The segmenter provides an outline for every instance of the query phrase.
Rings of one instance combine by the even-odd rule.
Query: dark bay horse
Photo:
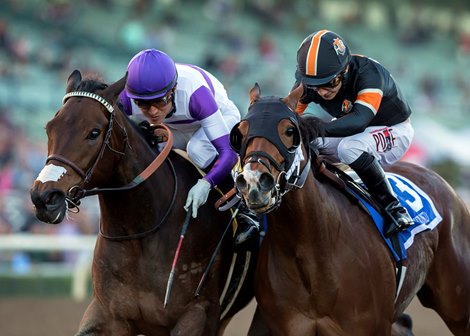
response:
[[[321,135],[322,122],[316,117],[299,117],[293,112],[303,90],[302,85],[284,98],[260,96],[259,85],[250,90],[250,109],[245,119],[232,129],[231,139],[232,147],[240,152],[242,171],[237,178],[236,184],[249,208],[259,214],[267,214],[268,230],[261,246],[255,280],[255,293],[261,312],[273,335],[292,336],[314,335],[329,336],[387,336],[392,334],[392,324],[401,316],[416,294],[424,306],[435,310],[455,335],[470,335],[470,214],[462,200],[441,177],[426,168],[404,162],[395,163],[386,170],[406,177],[428,194],[443,219],[436,228],[422,232],[414,237],[414,243],[407,249],[407,270],[401,290],[397,291],[395,261],[370,216],[333,184],[317,179],[314,175],[320,167],[315,167],[315,153],[307,150],[311,141]]]
[[[79,199],[99,188],[100,220],[100,233],[97,239],[92,267],[93,285],[93,298],[82,319],[77,335],[221,335],[230,318],[253,298],[252,278],[254,271],[248,270],[247,280],[241,290],[241,294],[228,311],[222,313],[220,301],[233,256],[232,237],[226,235],[198,298],[194,295],[207,264],[231,217],[229,213],[219,212],[212,206],[219,196],[212,192],[206,205],[201,208],[197,219],[191,219],[176,265],[174,281],[168,303],[164,308],[167,283],[186,214],[183,207],[187,192],[200,176],[191,163],[171,151],[156,171],[148,173],[147,167],[155,162],[155,154],[135,125],[117,106],[116,101],[125,84],[125,77],[110,85],[88,78],[84,80],[76,69],[68,78],[63,105],[46,126],[48,138],[48,158],[45,166],[32,186],[31,195],[39,220],[56,225],[63,220],[68,208],[77,207]],[[262,335],[253,331],[252,335]]]

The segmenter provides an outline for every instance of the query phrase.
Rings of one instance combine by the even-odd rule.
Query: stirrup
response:
[[[252,239],[256,238],[258,236],[259,230],[256,226],[252,225],[253,226],[250,226],[245,230],[241,232],[239,232],[235,239],[235,243],[236,245],[240,245],[245,242]]]
[[[237,216],[238,226],[238,232],[235,238],[235,245],[239,245],[258,236],[259,232],[259,222],[250,216],[240,212]]]
[[[397,202],[391,202],[385,209],[385,210],[389,216],[390,222],[387,229],[385,230],[384,235],[388,237],[393,234],[399,232],[403,231],[411,227],[414,223],[409,214],[407,210]]]

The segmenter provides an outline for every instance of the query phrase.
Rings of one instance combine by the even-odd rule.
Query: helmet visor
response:
[[[298,69],[295,74],[295,77],[298,82],[301,82],[309,87],[313,87],[328,86],[335,78],[339,76],[339,74],[335,73],[329,76],[321,78],[309,76],[301,73]]]

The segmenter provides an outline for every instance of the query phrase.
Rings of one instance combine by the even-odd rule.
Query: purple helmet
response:
[[[164,52],[154,49],[146,49],[135,55],[130,61],[128,65],[128,75],[126,83],[126,90],[130,98],[149,100],[165,96],[176,84],[177,80],[177,72],[174,61]]]

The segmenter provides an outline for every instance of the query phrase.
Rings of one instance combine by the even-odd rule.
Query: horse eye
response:
[[[94,140],[98,138],[101,132],[100,129],[96,128],[94,128],[88,135],[87,139],[89,139]]]
[[[285,135],[289,137],[293,136],[295,134],[296,130],[294,127],[290,127],[285,131]]]

